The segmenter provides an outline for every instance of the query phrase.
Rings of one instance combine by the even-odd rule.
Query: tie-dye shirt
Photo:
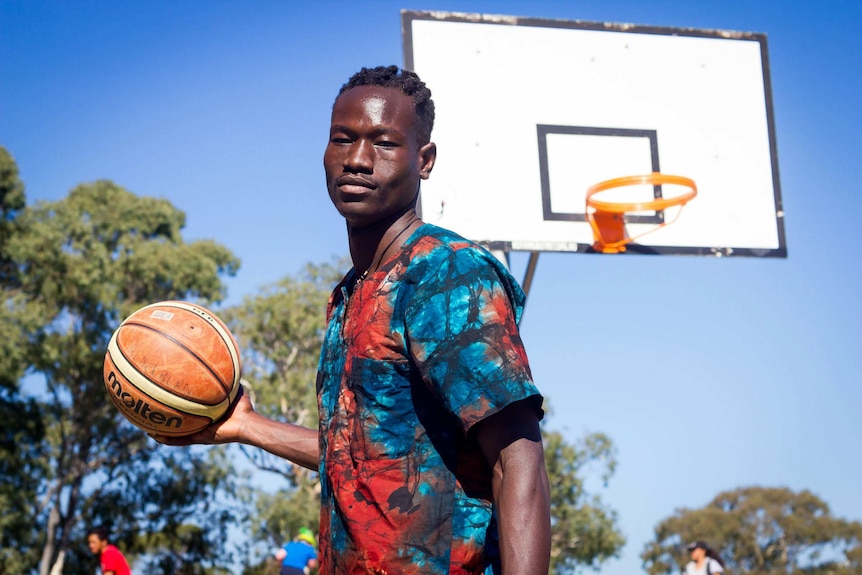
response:
[[[426,223],[414,232],[399,252],[357,285],[355,270],[350,271],[331,295],[327,313],[328,324],[319,367],[317,388],[320,414],[321,500],[320,573],[325,574],[479,574],[498,559],[491,489],[491,470],[470,428],[514,402],[530,398],[541,418],[541,396],[534,386],[517,325],[526,296],[505,268],[491,253],[451,232]]]

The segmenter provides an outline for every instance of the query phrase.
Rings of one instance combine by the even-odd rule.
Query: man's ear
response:
[[[431,141],[420,148],[418,152],[420,160],[420,179],[428,179],[436,161],[436,144]]]

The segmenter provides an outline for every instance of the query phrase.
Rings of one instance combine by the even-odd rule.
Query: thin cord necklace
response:
[[[393,245],[415,222],[419,220],[418,216],[414,215],[413,217],[397,235],[388,243],[375,262],[364,271],[361,275],[357,277],[356,282],[357,285],[365,279],[372,270],[376,270],[385,255]]]

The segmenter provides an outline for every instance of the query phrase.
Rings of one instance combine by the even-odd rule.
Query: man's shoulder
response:
[[[477,242],[467,239],[455,232],[432,224],[425,223],[410,246],[411,256],[411,262],[437,262],[447,259],[455,258],[462,261],[472,261],[483,265],[487,263],[500,268],[500,263],[495,256]]]
[[[438,248],[455,250],[466,249],[476,249],[484,251],[484,248],[476,242],[470,240],[451,230],[428,223],[424,223],[419,230],[418,239],[417,243],[424,243]]]
[[[467,239],[453,231],[427,223],[411,238],[410,245],[406,247],[409,257],[401,279],[409,284],[422,285],[434,290],[440,289],[449,290],[469,285],[481,286],[490,292],[505,293],[512,307],[516,312],[516,322],[520,316],[526,297],[520,285],[507,268],[495,255],[476,242]]]

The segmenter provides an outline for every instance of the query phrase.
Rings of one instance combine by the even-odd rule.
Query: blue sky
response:
[[[228,305],[306,264],[347,254],[344,226],[325,194],[322,161],[330,107],[337,88],[362,65],[402,64],[400,9],[438,10],[762,32],[768,39],[781,185],[786,217],[788,259],[594,256],[546,253],[541,256],[522,327],[537,384],[551,400],[550,425],[574,440],[589,431],[605,431],[618,445],[620,469],[602,495],[617,512],[628,543],[621,556],[601,569],[606,575],[627,575],[641,571],[639,555],[657,523],[679,507],[701,507],[720,491],[750,484],[809,489],[826,500],[838,516],[862,521],[862,498],[855,478],[862,476],[862,402],[860,338],[862,275],[854,221],[862,209],[859,193],[862,53],[856,35],[862,4],[854,1],[615,1],[505,2],[501,1],[353,2],[59,2],[4,0],[0,5],[0,141],[17,159],[30,201],[61,198],[76,184],[106,177],[139,194],[165,197],[187,214],[186,239],[215,238],[243,259],[239,275],[229,281]],[[527,257],[515,253],[512,272],[521,279]]]

